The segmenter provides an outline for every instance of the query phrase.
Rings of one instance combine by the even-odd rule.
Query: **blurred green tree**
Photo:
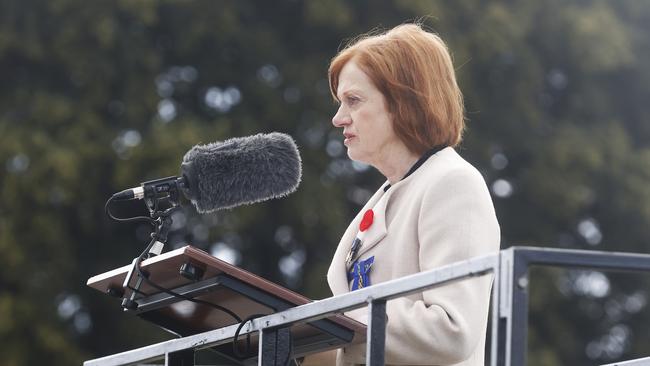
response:
[[[177,174],[182,155],[194,144],[276,130],[293,135],[301,150],[305,174],[298,192],[282,200],[201,216],[187,208],[170,238],[170,247],[190,243],[313,297],[329,296],[324,275],[340,235],[352,216],[382,181],[377,172],[347,160],[339,133],[329,125],[334,109],[326,83],[327,64],[345,39],[378,27],[386,28],[419,18],[449,42],[467,103],[468,130],[460,152],[483,171],[494,197],[502,228],[504,247],[515,244],[648,252],[650,244],[650,124],[647,103],[650,98],[650,6],[638,1],[552,0],[544,3],[464,0],[449,2],[411,1],[235,1],[85,2],[77,0],[8,0],[0,3],[0,242],[0,345],[4,365],[40,364],[67,365],[166,338],[164,332],[122,313],[117,302],[84,287],[86,278],[127,263],[144,247],[149,227],[111,223],[104,215],[103,203],[112,193],[149,179]],[[643,356],[648,342],[647,279],[582,271],[534,271],[532,276],[529,365],[567,364],[582,365]],[[117,208],[125,213],[139,212],[144,209],[136,204]]]

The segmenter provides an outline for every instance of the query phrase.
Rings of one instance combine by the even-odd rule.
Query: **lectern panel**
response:
[[[223,307],[231,311],[240,319],[245,319],[254,314],[269,314],[311,302],[308,298],[218,259],[199,249],[187,246],[143,261],[141,265],[142,269],[154,283],[189,297]],[[208,304],[188,301],[157,290],[144,282],[141,287],[142,294],[137,297],[138,309],[134,312],[142,318],[154,323],[179,336],[185,336],[240,323],[233,315]],[[290,328],[295,357],[318,351],[340,347],[345,344],[365,341],[366,326],[342,315],[335,315],[328,318],[302,324],[296,324]],[[111,289],[120,291],[132,265],[128,265],[90,278],[87,283],[90,287],[106,293]],[[193,281],[181,275],[179,269],[187,262],[200,269],[205,273],[199,280]],[[217,347],[214,349],[231,359],[236,359],[231,344]],[[252,351],[248,362],[257,356],[257,334],[252,336]],[[133,276],[129,286],[134,286],[137,276]],[[244,340],[240,340],[240,349],[243,349]]]

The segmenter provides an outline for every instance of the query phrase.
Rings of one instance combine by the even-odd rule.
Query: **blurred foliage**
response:
[[[526,2],[461,0],[451,2],[398,0],[392,1],[151,1],[7,0],[0,2],[0,321],[0,351],[4,365],[68,365],[168,338],[161,330],[121,312],[117,301],[85,287],[86,278],[128,263],[144,247],[149,227],[113,224],[104,216],[103,203],[112,193],[146,180],[177,174],[181,157],[192,145],[262,132],[279,131],[292,134],[300,146],[305,172],[299,191],[285,199],[199,217],[188,207],[170,238],[171,248],[188,243],[228,258],[240,266],[314,298],[329,296],[324,273],[346,224],[383,179],[374,170],[347,161],[340,134],[329,125],[334,109],[325,80],[328,62],[346,39],[378,27],[386,28],[418,18],[448,41],[467,102],[468,132],[459,152],[482,171],[493,193],[502,228],[503,248],[514,244],[644,252],[650,251],[650,67],[650,5],[645,2],[589,0]],[[529,365],[585,365],[648,355],[648,278],[595,272],[546,270],[532,272]],[[136,204],[117,208],[124,213],[138,213],[144,209]]]

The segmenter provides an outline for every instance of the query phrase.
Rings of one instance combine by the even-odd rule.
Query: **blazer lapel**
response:
[[[367,251],[378,244],[387,234],[386,219],[385,215],[388,201],[389,201],[393,189],[392,188],[382,196],[372,208],[374,212],[374,219],[372,225],[369,227],[358,253],[357,257],[361,257]]]
[[[327,276],[330,287],[334,295],[349,292],[349,284],[347,278],[347,270],[345,260],[359,229],[359,224],[366,210],[378,205],[381,200],[387,193],[383,193],[383,185],[368,201],[353,220],[344,233],[338,246],[331,263]],[[385,221],[382,213],[383,236],[379,230],[377,233],[370,233],[374,226],[378,226],[376,217],[368,232],[360,250],[361,253],[369,240],[371,238],[377,242],[386,235],[385,231]]]

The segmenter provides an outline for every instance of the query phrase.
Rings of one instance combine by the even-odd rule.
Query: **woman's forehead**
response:
[[[337,92],[339,96],[345,93],[356,90],[359,91],[363,91],[369,89],[375,89],[371,79],[368,76],[357,64],[351,61],[344,65],[339,75],[339,80]]]

